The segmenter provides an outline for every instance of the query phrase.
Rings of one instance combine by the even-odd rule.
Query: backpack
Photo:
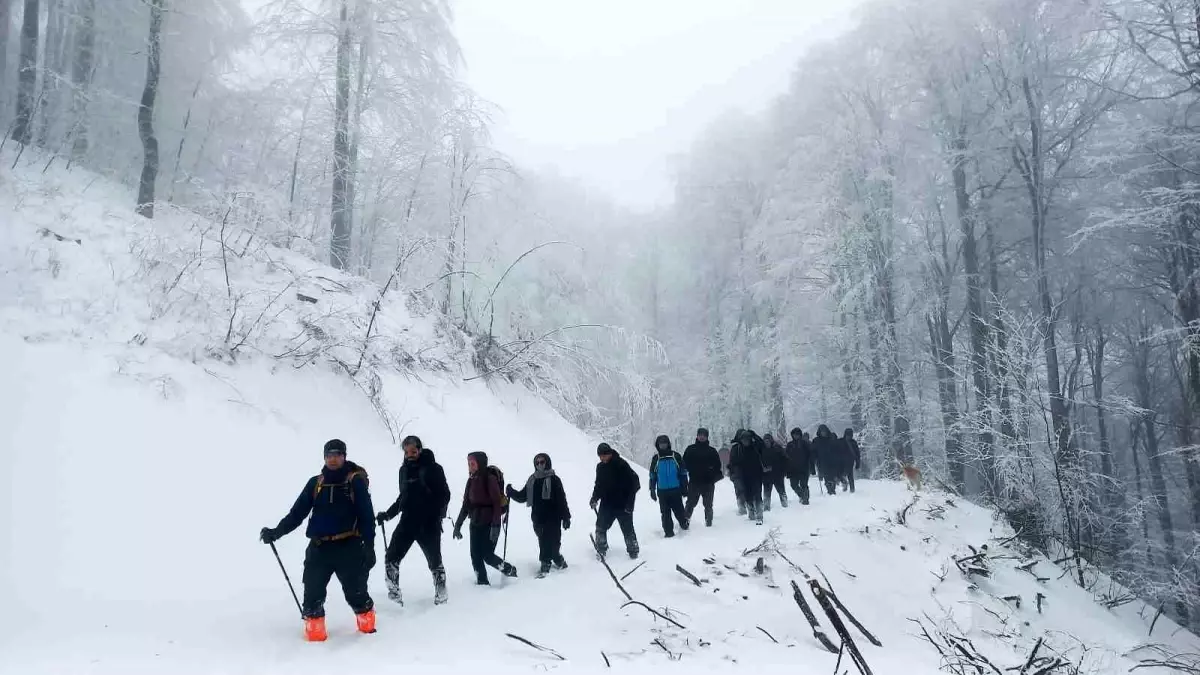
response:
[[[497,466],[489,466],[487,469],[488,473],[496,478],[499,482],[501,495],[502,513],[507,514],[509,510],[510,499],[508,497],[504,488],[506,484],[503,473]]]
[[[351,487],[352,481],[357,477],[361,476],[369,489],[369,478],[366,470],[359,467],[347,473],[345,482],[325,484],[323,473],[318,475],[314,486],[313,499],[315,505],[323,489],[328,490],[330,495],[329,499],[332,503],[334,489],[341,489],[345,491],[351,504],[355,503],[354,491]],[[322,541],[336,541],[361,535],[356,523],[355,527],[351,530],[323,538]]]

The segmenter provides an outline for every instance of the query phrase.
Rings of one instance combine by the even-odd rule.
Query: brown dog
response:
[[[922,472],[911,463],[901,463],[901,470],[904,477],[908,482],[909,487],[918,493],[922,483]]]

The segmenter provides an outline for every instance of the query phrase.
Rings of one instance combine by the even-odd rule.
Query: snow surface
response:
[[[941,659],[910,618],[965,635],[1001,669],[1023,664],[1036,639],[1093,673],[1124,673],[1135,663],[1122,655],[1150,640],[1196,649],[1196,638],[1160,617],[1153,639],[1145,636],[1154,611],[1138,603],[1106,611],[1044,558],[1035,569],[1048,583],[1013,568],[1025,558],[996,544],[1011,533],[981,507],[925,493],[902,526],[894,520],[911,495],[900,483],[861,481],[856,495],[814,496],[810,507],[774,508],[763,528],[736,516],[728,481],[718,489],[716,523],[664,540],[655,507],[642,492],[636,516],[645,564],[623,582],[633,596],[688,626],[680,630],[624,602],[588,543],[595,443],[536,398],[514,385],[463,381],[471,366],[451,333],[393,301],[384,305],[377,388],[391,431],[359,385],[318,357],[312,365],[278,358],[304,321],[322,320],[337,350],[351,349],[361,327],[378,289],[271,246],[256,247],[235,262],[230,275],[247,315],[234,326],[251,337],[235,359],[223,348],[230,306],[223,266],[190,255],[205,231],[210,252],[219,249],[211,221],[167,208],[153,224],[130,215],[128,190],[82,171],[0,168],[0,471],[10,496],[0,506],[0,673],[114,673],[463,672],[473,667],[506,672],[607,670],[602,651],[618,671],[831,673],[838,657],[821,649],[791,596],[789,581],[805,579],[784,560],[768,552],[764,576],[753,573],[756,555],[741,555],[773,531],[785,556],[812,576],[823,571],[846,606],[884,643],[881,649],[850,631],[875,673],[936,673]],[[378,634],[359,636],[335,580],[329,588],[329,642],[308,645],[275,558],[257,539],[258,528],[276,523],[321,464],[320,447],[331,436],[347,441],[350,458],[368,468],[378,509],[395,498],[396,435],[418,433],[446,468],[457,506],[469,451],[483,450],[520,486],[536,452],[549,452],[566,486],[576,521],[563,542],[570,569],[536,580],[536,545],[524,506],[514,505],[507,553],[522,575],[489,588],[473,587],[466,543],[443,538],[451,602],[436,608],[425,560],[415,548],[400,568],[406,607],[388,602],[379,566],[369,584],[378,605]],[[995,576],[972,585],[949,561],[986,542],[993,548]],[[302,529],[277,544],[294,582],[301,580]],[[614,528],[609,559],[618,576],[633,571]],[[516,634],[561,652],[561,662],[504,635]],[[296,282],[321,297],[316,307],[290,299]],[[421,355],[394,367],[383,357],[401,352]],[[698,588],[674,570],[680,564],[705,581]],[[81,244],[38,234],[44,226]],[[825,633],[837,638],[810,594]],[[1021,608],[998,598],[1019,594]],[[1040,615],[1034,597],[1047,596]]]

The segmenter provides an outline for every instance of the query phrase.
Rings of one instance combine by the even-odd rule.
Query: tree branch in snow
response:
[[[676,626],[681,629],[686,630],[686,626],[682,625],[677,621],[663,614],[643,603],[632,599],[621,606],[622,609],[630,605],[634,605],[642,607],[652,614]]]
[[[643,560],[636,566],[620,578],[621,582],[627,578],[637,571],[647,562]]]
[[[559,660],[566,661],[566,658],[554,650],[544,646],[535,643],[522,637],[509,633],[505,633],[506,636],[514,640],[518,641],[542,652],[550,654]]]
[[[698,587],[702,585],[702,582],[694,575],[685,569],[680,565],[676,564],[676,570],[681,574],[687,578],[695,585]]]

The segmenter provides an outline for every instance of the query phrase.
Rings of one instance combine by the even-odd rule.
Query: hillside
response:
[[[1199,652],[1196,639],[1162,617],[1147,638],[1154,610],[1135,602],[1107,611],[1049,561],[1002,544],[1012,533],[983,508],[928,492],[897,522],[911,495],[898,483],[862,481],[856,495],[814,496],[812,506],[771,510],[763,528],[736,517],[729,482],[720,484],[716,524],[664,541],[655,506],[642,494],[636,515],[645,563],[623,581],[631,596],[675,618],[681,629],[630,606],[590,551],[588,506],[596,444],[518,386],[474,380],[463,336],[406,306],[403,292],[386,297],[361,368],[355,367],[378,288],[251,237],[252,232],[167,208],[153,224],[132,216],[126,189],[89,174],[34,166],[0,173],[0,374],[0,467],[11,498],[0,502],[0,643],[5,673],[213,673],[449,671],[574,671],[616,670],[831,673],[839,659],[819,646],[791,595],[789,582],[824,574],[848,609],[883,643],[877,648],[850,629],[875,673],[938,673],[942,659],[914,621],[966,638],[1001,670],[1024,665],[1034,647],[1087,673],[1122,673],[1153,653],[1130,651],[1150,641]],[[276,523],[320,464],[320,446],[331,436],[346,440],[350,458],[369,469],[376,503],[394,499],[398,435],[419,434],[446,468],[455,499],[460,499],[467,452],[485,449],[515,484],[527,475],[534,452],[550,452],[566,486],[576,523],[563,542],[570,569],[536,581],[536,547],[524,508],[514,508],[507,555],[522,576],[485,590],[472,585],[466,543],[444,539],[451,602],[434,608],[429,574],[417,552],[401,566],[406,607],[388,604],[378,566],[369,586],[379,606],[379,633],[358,636],[334,582],[328,602],[330,641],[307,645],[277,562],[257,539],[258,528]],[[950,560],[988,543],[992,576],[967,579]],[[293,582],[300,581],[304,538],[296,532],[278,545]],[[563,662],[505,636],[516,634],[562,653]],[[616,546],[610,560],[618,577],[635,569]],[[699,588],[675,570],[678,564],[701,578]]]

